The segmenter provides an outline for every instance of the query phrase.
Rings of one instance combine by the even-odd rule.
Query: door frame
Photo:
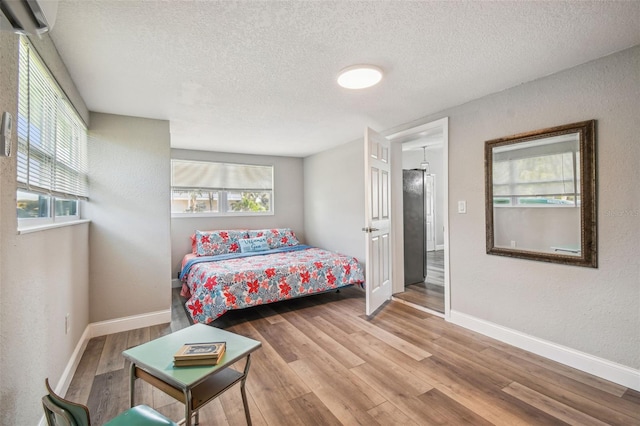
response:
[[[441,129],[443,136],[442,157],[443,165],[442,182],[444,189],[442,207],[443,211],[444,263],[444,314],[429,310],[428,311],[449,320],[451,307],[450,298],[449,227],[449,215],[448,156],[449,137],[448,132],[448,116],[440,119],[390,134],[384,134],[391,142],[391,202],[392,206],[391,221],[393,256],[392,262],[393,266],[393,282],[392,293],[398,293],[404,291],[404,254],[402,180],[402,144],[422,133],[426,134],[437,129]]]
[[[428,237],[430,231],[433,239],[425,238],[426,251],[434,251],[437,250],[437,236],[436,238],[437,217],[436,213],[437,207],[436,193],[437,183],[437,178],[435,174],[427,173],[425,176],[425,211],[427,218],[429,217],[427,205],[431,207],[431,217],[432,215],[430,226],[428,221],[426,221],[425,232]],[[430,250],[430,241],[432,241],[433,249]],[[428,186],[427,183],[431,178],[431,182]],[[430,192],[426,190],[430,187]]]

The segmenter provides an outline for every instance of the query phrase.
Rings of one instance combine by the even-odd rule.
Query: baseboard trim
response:
[[[58,383],[54,390],[60,395],[65,395],[69,387],[74,374],[79,364],[83,354],[90,339],[90,328],[88,325],[82,334]]]
[[[108,320],[89,324],[90,330],[90,338],[131,330],[138,328],[146,327],[171,322],[171,309],[136,315]]]
[[[90,339],[90,325],[88,325],[81,336],[67,364],[58,383],[54,388],[54,391],[59,395],[66,395],[72,380],[85,350]],[[43,414],[37,426],[47,426],[46,419]]]
[[[60,396],[66,394],[84,352],[90,339],[99,336],[141,328],[171,322],[171,309],[154,312],[88,324],[78,342],[72,354],[62,375],[54,389]]]
[[[72,354],[62,375],[54,389],[57,394],[62,395],[66,395],[71,382],[90,339],[94,337],[146,327],[171,322],[171,309],[159,311],[98,322],[88,324],[78,342]],[[46,426],[46,420],[44,415],[39,422],[39,426]]]
[[[601,358],[567,347],[560,345],[511,329],[459,312],[451,310],[449,321],[455,324],[541,356],[632,389],[640,392],[640,370],[635,369]]]

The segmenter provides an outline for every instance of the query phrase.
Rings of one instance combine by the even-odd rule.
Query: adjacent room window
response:
[[[250,215],[273,214],[273,166],[181,160],[173,159],[172,164],[172,189],[171,210],[174,217],[198,215],[216,216],[221,215]]]
[[[544,207],[570,206],[575,207],[580,205],[580,172],[579,168],[580,158],[578,133],[546,139],[542,142],[538,141],[529,142],[526,147],[521,144],[494,148],[493,169],[493,184],[494,206]]]
[[[25,37],[21,37],[19,53],[19,86],[17,128],[18,143],[17,156],[17,211],[19,228],[70,220],[79,219],[79,201],[87,198],[88,193],[87,182],[87,131],[86,126],[49,71]]]

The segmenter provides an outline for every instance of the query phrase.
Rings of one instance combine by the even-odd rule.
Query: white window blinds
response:
[[[71,197],[86,198],[88,194],[87,183],[87,134],[86,127],[39,57],[24,37],[21,36],[19,68],[19,91],[17,129],[18,137],[17,170],[18,189],[61,197]]]
[[[579,170],[579,139],[577,133],[561,137],[550,138],[544,142],[531,142],[527,144],[510,145],[494,149],[493,166],[493,190],[494,196],[513,196],[517,197],[550,195],[555,196],[574,196],[580,193]]]
[[[265,166],[225,163],[190,161],[184,160],[172,160],[172,187],[176,189],[185,188],[185,189],[224,190],[253,191],[273,190],[273,166]]]

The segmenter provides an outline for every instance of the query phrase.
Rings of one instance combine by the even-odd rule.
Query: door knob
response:
[[[367,227],[363,227],[365,228],[362,228],[362,231],[369,233],[374,232],[380,230],[377,228]]]

